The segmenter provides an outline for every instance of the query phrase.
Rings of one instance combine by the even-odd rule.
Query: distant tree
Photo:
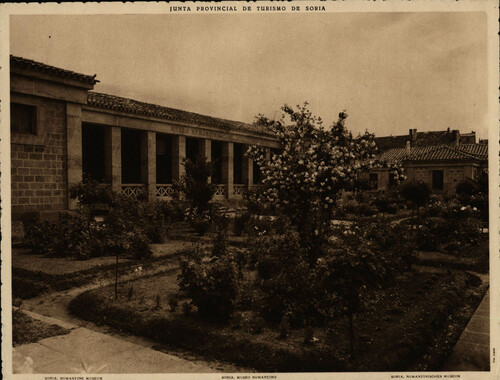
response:
[[[429,185],[424,182],[420,181],[421,182],[411,182],[405,185],[401,190],[401,195],[407,200],[411,202],[414,208],[418,211],[420,207],[426,205],[430,198],[431,192]]]
[[[455,189],[456,194],[459,195],[471,196],[477,193],[478,193],[479,189],[478,184],[473,181],[469,179],[467,179],[458,183]]]

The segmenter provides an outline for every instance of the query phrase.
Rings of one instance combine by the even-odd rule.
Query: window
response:
[[[369,181],[370,183],[370,189],[374,190],[377,189],[378,189],[378,173],[370,173]]]
[[[11,103],[11,133],[27,134],[31,134],[35,135],[37,133],[36,129],[36,116],[37,114],[35,105],[33,106],[15,103]]]
[[[444,180],[444,174],[443,170],[433,170],[432,173],[432,186],[433,190],[443,190]]]

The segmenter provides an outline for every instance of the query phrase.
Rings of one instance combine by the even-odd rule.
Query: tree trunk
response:
[[[116,255],[116,260],[115,277],[115,299],[117,299],[118,291],[118,252]]]

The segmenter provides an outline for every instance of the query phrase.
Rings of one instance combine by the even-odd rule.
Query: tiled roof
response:
[[[88,105],[106,109],[147,116],[174,121],[204,126],[212,127],[225,130],[249,132],[255,134],[266,135],[270,135],[270,133],[254,125],[240,122],[227,120],[185,111],[143,102],[126,98],[100,93],[88,91]]]
[[[444,160],[468,160],[473,159],[478,160],[480,159],[477,155],[461,150],[459,146],[441,145],[443,146],[431,147],[426,151],[415,152],[411,152],[407,159],[411,161]]]
[[[416,139],[412,142],[412,146],[416,147],[433,146],[444,144],[449,144],[455,142],[456,136],[453,131],[449,131],[444,131],[417,132]],[[375,137],[375,141],[380,151],[397,148],[403,148],[406,146],[406,142],[410,140],[409,135],[400,135],[396,136]]]
[[[479,144],[462,144],[457,148],[463,151],[477,156],[479,159],[486,160],[488,159],[488,144],[484,144],[483,143]]]
[[[379,160],[384,163],[394,165],[398,165],[405,161],[448,160],[478,160],[483,161],[488,159],[488,147],[484,144],[463,144],[458,146],[452,145],[445,145],[422,147],[411,147],[409,155],[406,148],[399,148],[387,150],[380,155]]]
[[[28,59],[11,55],[10,58],[10,63],[11,67],[15,67],[28,69],[43,73],[58,76],[56,77],[66,78],[93,85],[100,81],[95,79],[96,75],[91,76],[82,74],[52,66],[43,63]]]

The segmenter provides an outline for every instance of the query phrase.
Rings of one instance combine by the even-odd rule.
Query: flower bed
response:
[[[462,272],[444,273],[428,273],[412,272],[403,277],[399,277],[388,289],[375,291],[368,297],[362,312],[356,314],[355,356],[351,359],[349,353],[348,321],[343,317],[333,318],[326,327],[290,329],[285,339],[278,327],[265,322],[251,311],[237,310],[227,325],[206,322],[183,306],[187,300],[177,289],[177,272],[133,281],[123,286],[119,300],[114,300],[112,286],[83,293],[73,300],[69,307],[72,313],[87,320],[111,326],[130,333],[145,336],[174,347],[191,350],[210,359],[215,358],[264,371],[385,371],[404,370],[410,368],[413,361],[420,361],[432,344],[435,338],[448,332],[448,323],[466,324],[467,318],[449,318],[465,304],[478,304],[481,296],[470,291],[478,285],[477,278]],[[462,329],[458,328],[440,353],[441,358],[431,357],[433,365],[437,367],[454,345]],[[177,299],[170,306],[169,299]],[[151,291],[153,282],[155,291]]]

